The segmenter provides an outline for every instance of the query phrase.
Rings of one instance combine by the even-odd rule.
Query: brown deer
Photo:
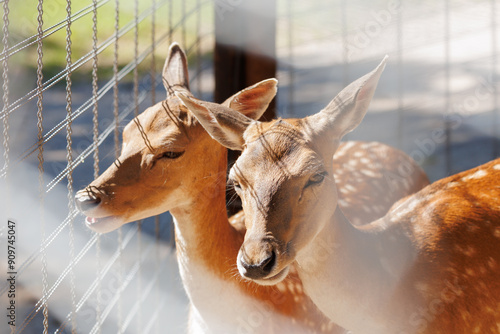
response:
[[[335,204],[342,193],[337,194],[336,171],[331,158],[344,135],[354,129],[363,119],[385,64],[385,59],[375,70],[349,85],[320,112],[306,118],[258,122],[221,106],[215,106],[178,94],[214,139],[233,149],[240,149],[242,153],[230,171],[229,178],[242,200],[247,231],[237,259],[238,270],[243,277],[264,285],[278,284],[286,278],[291,264],[295,263],[306,292],[323,312],[337,324],[356,333],[376,334],[381,333],[411,334],[418,333],[500,333],[500,159],[431,184],[415,194],[397,202],[384,217],[377,220],[368,220],[355,227]],[[371,204],[367,200],[358,210],[366,210]],[[357,181],[350,177],[346,182]]]
[[[244,231],[239,231],[229,224],[225,204],[227,150],[209,136],[193,115],[182,104],[173,92],[181,92],[189,95],[188,74],[185,54],[177,44],[172,44],[162,75],[168,95],[165,100],[145,110],[124,128],[122,149],[119,158],[101,175],[88,186],[77,193],[75,199],[80,211],[87,215],[86,224],[90,229],[102,233],[111,231],[126,223],[168,211],[174,218],[177,255],[182,281],[190,301],[188,329],[190,333],[326,333],[344,333],[343,329],[337,326],[324,316],[304,293],[301,283],[296,274],[286,280],[283,288],[265,287],[240,279],[235,266],[236,257],[243,240]],[[238,93],[228,99],[224,104],[252,117],[260,117],[276,93],[276,80],[271,79],[261,82]]]
[[[211,138],[195,118],[175,96],[175,92],[190,96],[185,55],[177,44],[173,44],[164,67],[164,79],[167,91],[167,99],[145,111],[124,128],[122,154],[101,176],[75,195],[80,210],[87,216],[86,223],[92,229],[102,233],[110,231],[126,223],[170,210],[174,217],[178,257],[182,279],[191,302],[189,326],[191,332],[257,332],[262,333],[287,331],[296,333],[311,332],[339,333],[344,331],[323,316],[304,293],[300,281],[294,272],[277,287],[263,287],[240,278],[234,264],[243,239],[243,231],[239,231],[229,224],[225,208],[226,149]],[[338,168],[339,189],[344,189],[342,185],[355,166],[345,163],[357,158],[368,173],[359,175],[365,182],[360,181],[358,190],[349,186],[341,197],[346,200],[342,207],[354,217],[367,217],[374,218],[382,216],[395,201],[423,187],[428,181],[421,169],[407,155],[377,143],[346,143],[341,146],[342,152],[334,163]],[[235,94],[223,104],[258,119],[276,93],[276,81],[272,79],[264,81]],[[393,190],[376,210],[363,211],[357,208],[361,202],[357,198],[365,198],[367,194],[386,195]],[[385,181],[386,172],[396,173],[402,163],[412,168],[411,178],[394,184]],[[232,216],[233,222],[241,220],[242,214]]]

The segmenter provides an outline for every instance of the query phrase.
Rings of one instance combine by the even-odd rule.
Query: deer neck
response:
[[[310,327],[315,330],[322,327],[322,332],[337,333],[344,332],[318,311],[311,300],[302,293],[302,287],[296,273],[278,288],[271,286],[261,286],[241,279],[237,271],[236,260],[243,238],[229,223],[225,205],[225,192],[227,160],[225,153],[220,159],[217,171],[213,170],[209,175],[219,175],[219,178],[207,176],[198,178],[210,180],[211,186],[206,183],[197,185],[196,193],[188,203],[169,211],[174,218],[177,254],[182,280],[191,303],[191,325],[206,328],[200,332],[253,332],[253,330],[265,332],[304,332]],[[248,316],[266,314],[265,320],[255,329]],[[220,329],[221,324],[226,327]],[[205,187],[206,191],[200,191]],[[219,330],[213,331],[213,327]]]
[[[226,150],[221,148],[219,154],[209,154],[213,159],[209,167],[197,176],[197,182],[192,185],[189,190],[189,199],[183,205],[170,210],[175,222],[175,228],[178,258],[181,266],[195,262],[214,274],[220,276],[227,272],[230,263],[229,259],[236,257],[242,238],[229,223],[225,205],[226,170],[227,166]],[[180,268],[189,271],[191,268]]]
[[[236,271],[235,265],[237,253],[242,239],[229,223],[225,207],[226,165],[226,149],[221,150],[220,155],[210,153],[212,159],[194,164],[198,168],[205,168],[196,175],[196,181],[188,191],[189,199],[179,206],[170,210],[174,220],[177,256],[181,278],[190,302],[190,327],[195,328],[200,328],[199,332],[229,332],[234,330],[238,323],[223,321],[220,314],[227,314],[234,318],[238,317],[231,308],[236,310],[248,303],[246,297],[241,294],[237,286],[228,282],[234,276],[230,270]]]
[[[338,207],[336,211],[311,243],[298,253],[297,260],[299,271],[299,275],[303,282],[306,291],[325,314],[332,320],[341,326],[360,333],[385,333],[389,327],[380,313],[386,312],[381,305],[393,305],[393,298],[398,283],[408,268],[404,263],[412,263],[411,248],[406,238],[393,238],[400,232],[389,229],[384,230],[380,227],[385,223],[382,219],[362,227],[353,226]],[[363,315],[362,319],[357,315]]]

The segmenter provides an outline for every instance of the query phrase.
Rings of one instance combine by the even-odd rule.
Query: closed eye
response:
[[[229,178],[228,183],[233,186],[233,188],[237,191],[241,190],[241,187],[238,181],[231,179],[230,180]]]
[[[184,153],[184,151],[179,152],[171,151],[166,151],[168,152],[164,152],[159,158],[172,159],[176,159],[183,155]]]
[[[306,184],[305,187],[306,188],[310,186],[313,186],[322,183],[326,176],[327,176],[327,172],[323,172],[319,173],[312,175]]]

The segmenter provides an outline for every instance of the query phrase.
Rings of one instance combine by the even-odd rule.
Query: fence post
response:
[[[255,0],[251,1],[233,0],[220,0],[215,2],[215,35],[216,41],[214,55],[215,79],[215,92],[214,97],[216,102],[221,103],[231,95],[244,88],[265,79],[275,77],[277,67],[275,46],[276,32],[276,0]],[[275,117],[275,105],[274,100],[262,118],[269,120]]]
[[[215,0],[215,44],[214,57],[215,87],[214,98],[215,102],[221,103],[231,95],[244,88],[262,80],[275,77],[277,66],[275,45],[276,37],[276,0],[254,0],[250,1],[236,0]],[[268,120],[275,118],[275,112],[276,104],[274,99],[261,119]],[[228,207],[229,214],[233,214],[240,210],[240,202],[233,201]],[[238,156],[238,152],[228,151],[228,164],[232,165]],[[238,198],[233,192],[228,190],[226,198]]]

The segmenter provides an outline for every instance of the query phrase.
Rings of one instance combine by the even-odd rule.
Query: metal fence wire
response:
[[[243,0],[84,0],[31,0],[15,1],[3,0],[0,62],[2,83],[0,116],[2,144],[0,159],[1,257],[0,303],[9,306],[12,286],[7,279],[15,271],[16,325],[10,327],[3,313],[0,332],[29,333],[185,333],[187,302],[175,263],[170,216],[165,214],[125,226],[111,233],[99,235],[87,230],[73,203],[74,191],[82,188],[112,163],[120,151],[120,131],[136,114],[165,97],[160,70],[171,42],[178,41],[187,53],[193,94],[199,98],[212,100],[214,86],[212,56],[214,49],[214,21],[231,14]],[[391,57],[367,116],[361,125],[348,139],[376,140],[401,148],[422,165],[432,180],[479,165],[500,155],[500,133],[498,85],[499,6],[496,0],[389,1],[345,0],[323,1],[277,0],[276,51],[279,85],[276,114],[285,117],[300,117],[319,111],[342,87],[368,71],[387,54]],[[7,238],[10,232],[8,220],[15,222],[16,252],[12,270],[8,271]]]
[[[498,26],[500,18],[497,0],[479,1],[468,0],[427,2],[409,1],[322,1],[302,2],[293,0],[278,2],[280,15],[278,19],[277,57],[280,64],[280,94],[278,100],[279,114],[286,116],[304,116],[319,110],[328,103],[341,88],[365,73],[387,54],[389,60],[368,113],[360,126],[347,139],[377,140],[402,149],[424,167],[432,181],[476,166],[499,156],[500,138],[498,83],[498,48],[500,41]]]
[[[2,190],[2,211],[16,223],[17,244],[15,265],[16,281],[16,324],[11,327],[2,316],[2,332],[26,333],[157,333],[167,326],[182,326],[185,321],[186,301],[176,273],[175,260],[172,256],[170,217],[166,215],[153,218],[151,223],[134,223],[108,235],[100,236],[85,229],[74,205],[74,192],[87,184],[113,161],[121,146],[120,129],[133,117],[150,105],[164,98],[161,69],[171,41],[182,41],[192,68],[191,79],[195,94],[208,99],[211,94],[211,62],[203,59],[213,44],[212,2],[196,0],[191,1],[159,0],[143,1],[97,0],[76,2],[68,0],[19,2],[2,1],[3,31],[0,59],[2,70],[2,107],[1,112],[3,145],[1,166]],[[2,305],[8,305],[10,286],[4,278],[0,286]],[[2,245],[8,231],[2,226]],[[2,255],[2,268],[7,266]]]

